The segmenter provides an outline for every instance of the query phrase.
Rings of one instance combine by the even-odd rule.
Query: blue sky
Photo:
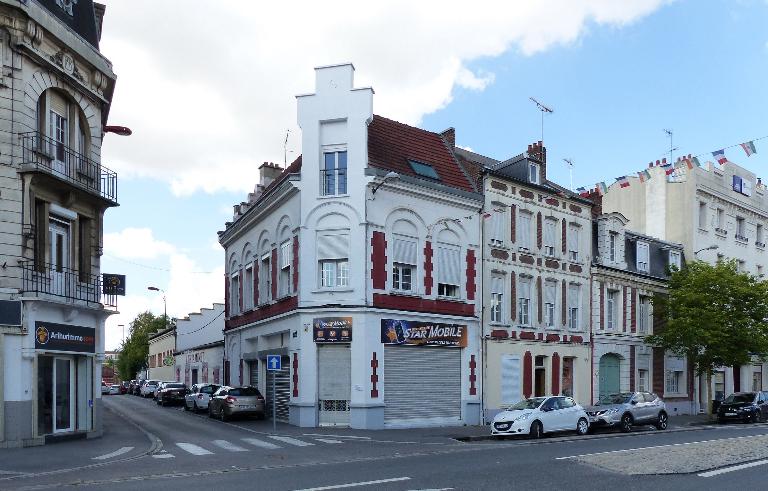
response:
[[[458,144],[496,158],[508,158],[525,150],[528,144],[540,138],[540,114],[528,97],[535,97],[556,110],[544,120],[549,178],[568,187],[569,179],[563,157],[574,160],[574,186],[588,186],[641,170],[650,161],[664,157],[670,143],[662,129],[672,127],[677,154],[700,154],[768,135],[768,2],[761,0],[728,1],[724,0],[627,0],[624,11],[603,0],[572,2],[552,0],[539,7],[526,2],[502,2],[495,8],[512,10],[501,15],[481,4],[461,7],[475,9],[464,13],[448,12],[442,22],[429,22],[429,8],[411,15],[427,39],[396,40],[390,37],[401,17],[353,11],[345,19],[344,44],[332,36],[310,48],[300,35],[286,41],[284,32],[313,28],[277,6],[262,12],[235,2],[214,16],[176,5],[139,0],[127,4],[108,0],[102,52],[112,60],[119,77],[110,123],[127,125],[135,131],[132,137],[107,136],[103,151],[104,164],[118,171],[120,207],[106,212],[103,272],[127,274],[128,296],[119,300],[121,313],[108,321],[107,348],[115,347],[121,338],[118,324],[128,324],[137,313],[147,308],[162,314],[162,296],[145,290],[150,284],[167,290],[168,315],[179,317],[223,299],[223,253],[216,245],[216,233],[231,216],[232,205],[241,202],[256,182],[257,166],[264,160],[282,161],[284,131],[292,129],[288,147],[294,157],[299,151],[293,94],[313,91],[313,66],[350,60],[356,64],[357,84],[375,87],[374,112],[435,131],[456,127]],[[758,153],[748,159],[739,147],[725,151],[732,161],[768,178],[768,141],[756,141]],[[239,22],[240,17],[258,26],[250,30],[231,26],[232,38],[201,43],[199,34],[209,27]],[[154,28],[141,11],[152,7],[180,17],[174,27]],[[200,100],[203,124],[191,124],[187,100]]]

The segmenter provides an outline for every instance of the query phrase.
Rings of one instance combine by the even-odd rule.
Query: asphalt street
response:
[[[367,431],[333,428],[310,429],[279,425],[274,433],[270,421],[237,421],[224,423],[178,409],[157,407],[152,401],[130,396],[116,396],[105,399],[107,430],[103,439],[62,443],[26,449],[0,450],[0,489],[48,489],[66,485],[95,489],[232,489],[307,490],[360,488],[404,490],[449,489],[503,489],[534,488],[645,489],[763,489],[768,462],[760,457],[768,435],[767,425],[704,426],[677,431],[640,431],[629,434],[603,433],[585,438],[570,434],[541,440],[486,440],[466,443],[449,438],[453,434],[462,434],[462,428]]]

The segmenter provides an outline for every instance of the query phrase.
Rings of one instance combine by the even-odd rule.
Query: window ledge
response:
[[[462,303],[465,301],[459,297],[455,297],[441,296],[437,295],[436,300],[441,301],[453,302],[458,303]]]
[[[688,393],[679,393],[675,392],[675,393],[665,391],[664,393],[664,397],[665,399],[669,397],[679,398],[683,398],[688,397]]]
[[[707,233],[710,231],[707,229],[699,227],[698,230],[698,231],[703,233]]]
[[[316,198],[319,199],[325,199],[342,198],[346,198],[350,196],[347,192],[346,194],[338,194],[320,195]]]
[[[391,295],[403,297],[416,298],[422,298],[420,297],[422,296],[415,292],[411,291],[397,290],[394,289],[389,291],[390,296]]]
[[[346,288],[321,288],[313,290],[312,293],[340,293],[353,292],[355,288],[348,288],[344,287]]]
[[[496,327],[510,328],[511,326],[511,324],[500,322],[495,321],[491,321],[490,323],[489,321],[489,326]]]

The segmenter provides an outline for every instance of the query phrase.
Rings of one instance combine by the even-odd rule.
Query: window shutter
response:
[[[455,247],[445,246],[438,246],[438,283],[442,283],[457,286],[461,284],[460,259],[459,249]]]
[[[547,220],[545,223],[544,237],[545,245],[555,247],[555,223],[551,220]]]
[[[335,234],[333,235],[322,235],[318,236],[318,260],[326,260],[347,259],[349,256],[349,235],[345,234]]]
[[[556,300],[556,283],[549,281],[545,282],[545,303],[552,304],[554,305]]]
[[[503,234],[502,229],[504,214],[498,211],[492,210],[491,237],[494,240],[499,241],[503,241]]]
[[[68,105],[65,99],[54,91],[49,91],[49,97],[50,109],[54,111],[64,118],[69,118],[68,109]]]
[[[280,265],[281,269],[283,269],[291,266],[291,245],[289,240],[281,244],[280,251]]]
[[[393,247],[393,262],[411,265],[417,265],[417,241],[413,239],[395,237]]]
[[[569,304],[570,308],[578,308],[579,296],[579,285],[569,285],[568,293],[569,297]]]
[[[503,277],[499,276],[494,276],[491,280],[491,293],[494,293],[503,294],[503,288],[504,290],[503,281]]]
[[[578,234],[579,232],[578,227],[571,225],[568,236],[569,250],[572,251],[578,251]]]

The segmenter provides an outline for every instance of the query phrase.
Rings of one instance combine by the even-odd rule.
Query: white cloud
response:
[[[106,253],[119,258],[128,259],[153,259],[159,256],[169,254],[175,251],[175,246],[167,242],[156,240],[151,229],[147,228],[126,228],[120,232],[104,234],[104,248]]]
[[[198,191],[250,191],[257,179],[257,166],[264,160],[283,162],[283,140],[286,128],[293,129],[288,148],[299,151],[299,132],[295,127],[295,95],[313,90],[313,66],[351,60],[358,70],[356,84],[376,87],[375,112],[416,125],[422,117],[449,104],[455,89],[482,90],[494,81],[494,73],[473,72],[468,64],[482,58],[495,57],[513,48],[529,56],[554,46],[574,43],[592,23],[621,27],[655,11],[665,0],[553,0],[533,2],[485,1],[462,3],[396,1],[374,4],[349,0],[333,2],[216,2],[216,6],[180,0],[108,1],[101,51],[112,60],[119,77],[109,121],[131,127],[135,134],[128,138],[108,137],[104,147],[104,162],[124,176],[150,176],[168,181],[178,196]]]

